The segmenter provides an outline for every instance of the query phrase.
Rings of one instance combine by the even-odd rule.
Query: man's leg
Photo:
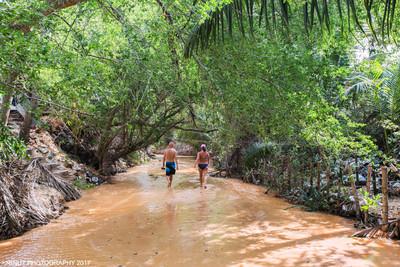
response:
[[[166,174],[167,186],[169,189],[170,179],[170,174],[168,166],[166,166]]]
[[[169,178],[168,188],[171,188],[172,185],[173,175],[170,175]]]

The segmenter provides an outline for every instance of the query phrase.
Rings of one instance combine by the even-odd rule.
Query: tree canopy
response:
[[[2,122],[6,120],[9,100],[13,97],[27,109],[39,126],[43,115],[58,117],[67,123],[78,140],[92,151],[96,166],[106,173],[112,173],[112,165],[119,158],[156,143],[164,136],[174,136],[188,139],[188,132],[192,132],[195,139],[211,140],[216,150],[228,154],[242,143],[267,142],[287,146],[315,150],[327,160],[350,156],[372,157],[384,155],[388,158],[396,158],[399,97],[397,82],[398,71],[397,62],[389,59],[396,52],[397,24],[396,1],[375,2],[346,0],[330,1],[244,1],[137,1],[115,0],[80,1],[42,1],[2,0],[0,4],[0,40],[2,47],[0,54],[0,70],[1,92],[4,100],[1,108]],[[357,58],[360,52],[369,54],[362,59]],[[26,141],[26,130],[19,135]],[[373,130],[370,121],[376,126]]]

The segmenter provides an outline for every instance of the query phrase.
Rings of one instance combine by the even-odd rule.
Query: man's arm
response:
[[[163,156],[163,160],[162,169],[166,168],[165,167],[165,162],[166,154],[165,150]]]
[[[176,169],[179,170],[178,160],[177,159],[177,153],[175,150],[175,160],[177,169],[176,167]]]

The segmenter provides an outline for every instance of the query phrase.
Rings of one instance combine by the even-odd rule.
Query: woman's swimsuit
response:
[[[199,163],[198,166],[201,170],[203,170],[207,168],[208,168],[208,164],[206,163]],[[202,156],[200,153],[199,156],[200,161],[207,161],[209,156],[208,157],[208,153],[206,156]]]
[[[198,167],[202,170],[206,169],[207,167],[208,169],[208,164],[204,163],[200,163],[199,165],[198,163]]]

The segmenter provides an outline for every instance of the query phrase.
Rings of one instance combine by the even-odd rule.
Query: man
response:
[[[167,149],[164,152],[162,169],[165,169],[168,183],[168,188],[171,188],[172,184],[173,176],[178,168],[177,153],[178,152],[174,149],[175,144],[172,140],[168,145]]]

